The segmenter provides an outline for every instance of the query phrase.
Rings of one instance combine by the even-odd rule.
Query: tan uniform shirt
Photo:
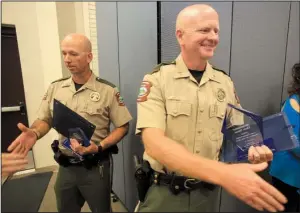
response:
[[[180,55],[179,55],[174,63],[162,66],[151,74],[148,74],[144,77],[137,102],[137,119],[136,134],[139,134],[143,128],[152,127],[161,129],[165,132],[166,136],[183,145],[192,153],[214,160],[218,160],[223,138],[221,131],[225,117],[226,117],[227,126],[243,124],[243,116],[235,110],[231,110],[227,107],[227,103],[230,103],[241,108],[238,98],[235,93],[234,86],[229,76],[220,71],[216,70],[208,63],[200,83],[200,85],[190,73]],[[152,168],[159,172],[163,172],[163,166],[145,153],[144,154],[144,159],[149,161]]]
[[[51,126],[53,115],[53,100],[56,99],[95,125],[96,127],[95,131],[91,139],[94,143],[99,144],[101,140],[102,140],[108,136],[110,132],[110,121],[117,128],[129,122],[132,118],[117,88],[109,82],[99,78],[92,74],[88,81],[77,91],[76,91],[74,82],[71,77],[53,82],[49,87],[41,103],[38,113],[38,119],[45,121]],[[60,148],[67,156],[72,154],[62,146],[61,143],[65,138],[59,134]]]

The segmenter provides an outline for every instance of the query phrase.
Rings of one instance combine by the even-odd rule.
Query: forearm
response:
[[[41,138],[48,133],[51,128],[50,128],[49,124],[42,120],[37,119],[37,121],[36,119],[32,125],[31,125],[30,129],[32,129],[38,137],[37,139],[40,139]]]
[[[220,185],[221,181],[221,177],[225,172],[225,164],[220,162],[207,159],[196,155],[191,153],[181,145],[170,139],[165,136],[159,132],[155,133],[155,131],[148,132],[148,129],[144,129],[142,136],[146,151],[148,155],[155,159],[169,169],[169,170],[179,172],[185,176],[206,181],[212,183]]]
[[[123,137],[127,134],[129,128],[129,124],[128,123],[124,125],[113,130],[105,139],[100,142],[101,145],[103,150],[104,150],[116,144],[120,141],[121,141]]]

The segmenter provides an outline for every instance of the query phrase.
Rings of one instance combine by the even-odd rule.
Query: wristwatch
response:
[[[98,149],[98,153],[101,153],[103,150],[103,148],[101,144],[99,144]]]
[[[38,141],[40,137],[40,134],[37,130],[32,128],[31,130],[34,132],[37,138]]]

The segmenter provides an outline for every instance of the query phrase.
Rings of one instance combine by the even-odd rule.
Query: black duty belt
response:
[[[217,185],[212,184],[202,181],[182,176],[178,176],[169,174],[165,174],[156,172],[154,172],[153,177],[153,183],[158,185],[160,184],[169,186],[170,190],[174,193],[172,194],[178,194],[179,192],[186,191],[191,191],[196,189],[205,188],[211,190],[215,189]]]
[[[107,149],[102,152],[94,154],[95,155],[85,155],[83,161],[77,161],[74,157],[68,156],[63,154],[59,148],[59,141],[55,139],[51,145],[51,147],[54,153],[54,158],[56,162],[60,165],[65,167],[70,166],[85,166],[86,168],[90,168],[94,166],[97,166],[99,162],[103,161],[108,160],[111,154],[117,154],[118,152],[118,147],[115,145]]]

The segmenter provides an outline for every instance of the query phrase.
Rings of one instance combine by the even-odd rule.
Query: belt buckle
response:
[[[202,182],[192,178],[189,178],[185,180],[184,183],[184,187],[187,189],[191,189],[191,187],[187,186],[188,183],[195,184],[200,183],[198,182]]]

